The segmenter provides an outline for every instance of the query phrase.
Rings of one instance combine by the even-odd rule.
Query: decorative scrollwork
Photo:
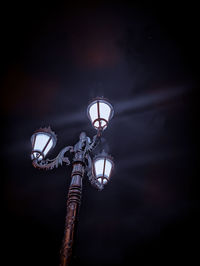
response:
[[[70,164],[69,158],[64,156],[67,151],[73,152],[73,146],[68,146],[64,148],[63,148],[57,156],[56,158],[52,159],[48,159],[39,161],[36,159],[34,159],[32,163],[35,168],[43,169],[48,170],[50,170],[56,167],[57,169],[58,167],[58,166],[63,164],[63,162],[68,165]]]
[[[97,147],[100,142],[100,137],[97,135],[96,134],[93,138],[93,140],[91,144],[89,146],[87,151],[90,152],[91,152]]]
[[[63,164],[64,163],[67,165],[71,164],[70,163],[69,158],[65,156],[65,153],[69,151],[74,153],[74,157],[73,161],[77,161],[76,160],[80,161],[80,152],[82,155],[82,160],[85,161],[86,165],[86,169],[87,175],[92,186],[98,189],[98,190],[102,190],[104,188],[103,184],[100,184],[96,178],[94,176],[92,170],[92,161],[90,155],[93,150],[98,146],[101,140],[102,133],[102,129],[99,129],[96,135],[94,135],[92,141],[87,136],[85,132],[82,132],[79,137],[79,141],[73,146],[68,146],[62,149],[59,153],[56,158],[52,159],[39,160],[36,158],[32,161],[33,167],[41,169],[50,170],[54,168],[58,168],[58,166]]]

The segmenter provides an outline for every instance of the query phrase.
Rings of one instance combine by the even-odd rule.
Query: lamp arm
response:
[[[98,145],[100,142],[102,134],[102,129],[98,129],[98,131],[96,135],[94,135],[92,143],[89,145],[88,151],[90,152],[94,150]]]
[[[101,191],[102,189],[103,191],[104,186],[98,182],[96,178],[93,176],[92,171],[92,162],[91,158],[89,154],[87,154],[86,157],[88,164],[86,168],[87,174],[87,175],[92,186]]]
[[[64,148],[63,148],[59,153],[56,158],[52,159],[49,159],[38,161],[37,158],[32,161],[33,166],[36,168],[42,169],[49,170],[53,169],[54,167],[58,168],[59,164],[62,165],[63,162],[67,164],[68,166],[70,163],[69,158],[64,156],[66,152],[71,151],[69,152],[73,152],[73,146],[68,146]]]

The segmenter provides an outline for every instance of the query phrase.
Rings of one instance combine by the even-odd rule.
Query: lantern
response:
[[[106,154],[103,151],[103,153],[95,157],[93,163],[93,174],[96,178],[100,184],[107,184],[110,178],[112,170],[113,170],[114,164],[111,157]]]
[[[51,129],[50,127],[46,128],[41,128],[34,133],[31,138],[32,147],[31,158],[34,159],[40,160],[44,159],[47,154],[56,144],[57,139],[55,134]]]
[[[95,129],[103,129],[103,130],[107,127],[109,120],[113,117],[114,111],[112,106],[106,99],[102,98],[95,98],[89,105],[87,111],[88,116],[91,121],[92,124]]]

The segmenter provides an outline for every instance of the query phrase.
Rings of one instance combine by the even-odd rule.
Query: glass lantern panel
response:
[[[45,157],[51,148],[52,148],[53,144],[53,143],[52,139],[51,139],[48,144],[44,151],[44,155]]]
[[[38,160],[42,160],[43,157],[40,155],[39,157],[39,153],[35,152],[33,154],[33,158],[37,158]]]
[[[33,148],[35,150],[37,150],[42,151],[47,143],[50,137],[49,135],[40,133],[36,135],[35,138],[36,138],[35,140],[35,144]]]
[[[111,109],[109,105],[103,102],[100,102],[99,104],[100,114],[100,118],[104,118],[107,122],[109,120],[109,116],[110,116]]]
[[[104,159],[98,159],[100,160],[96,160],[95,163],[95,169],[96,177],[102,176],[103,174],[104,163]]]
[[[95,127],[98,128],[99,128],[99,121],[96,121],[94,124]]]
[[[105,167],[105,171],[104,176],[108,178],[110,177],[111,170],[112,166],[111,162],[108,160],[106,160]]]
[[[103,184],[106,184],[107,183],[107,179],[103,179]]]
[[[104,127],[106,124],[107,123],[103,120],[101,120],[101,127]]]
[[[98,181],[101,185],[102,183],[102,178],[98,178]]]
[[[98,118],[97,106],[97,102],[96,102],[90,107],[89,111],[90,117],[92,121],[93,123],[94,121],[94,120]]]

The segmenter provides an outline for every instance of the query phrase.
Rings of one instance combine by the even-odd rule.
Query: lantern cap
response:
[[[89,105],[94,102],[97,101],[104,101],[110,103],[109,99],[102,96],[98,96],[92,99],[88,102]]]
[[[96,161],[98,159],[105,158],[110,160],[113,162],[113,167],[114,166],[114,162],[112,161],[114,161],[113,157],[107,153],[106,154],[105,150],[102,150],[102,152],[96,155],[95,154],[94,161]]]

